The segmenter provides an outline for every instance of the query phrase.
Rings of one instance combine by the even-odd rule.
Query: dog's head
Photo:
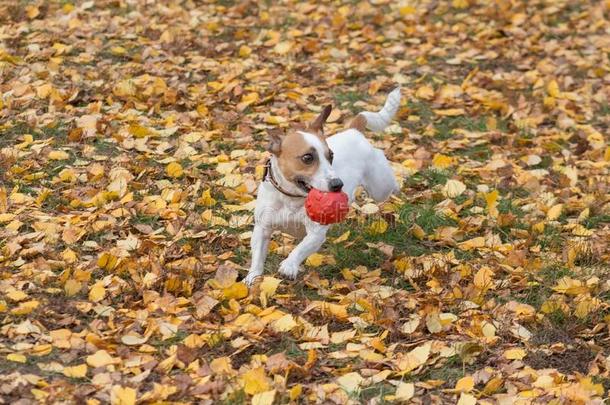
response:
[[[327,105],[314,121],[302,130],[294,130],[283,136],[278,134],[272,134],[268,150],[276,156],[282,175],[300,189],[307,193],[311,187],[324,191],[340,191],[344,183],[337,176],[332,167],[333,154],[326,141],[323,131],[323,126],[331,111],[331,106]]]

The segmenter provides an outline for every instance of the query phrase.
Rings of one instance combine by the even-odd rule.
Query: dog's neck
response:
[[[304,198],[307,196],[303,190],[302,190],[292,182],[287,179],[284,175],[281,170],[276,156],[272,155],[270,159],[270,171],[267,175],[266,181],[272,181],[268,178],[272,175],[278,186],[272,184],[275,191],[287,197],[296,198]]]

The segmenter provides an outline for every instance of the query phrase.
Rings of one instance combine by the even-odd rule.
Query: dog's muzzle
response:
[[[300,189],[306,193],[309,193],[312,187],[309,183],[304,177],[298,176],[294,178],[293,183]]]

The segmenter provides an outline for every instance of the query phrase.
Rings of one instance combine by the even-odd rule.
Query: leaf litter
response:
[[[0,315],[0,392],[3,401],[112,403],[379,403],[385,401],[424,403],[601,403],[610,388],[610,269],[609,128],[610,119],[609,2],[408,1],[404,2],[269,3],[223,1],[218,3],[109,1],[0,3]],[[343,129],[356,111],[376,108],[394,85],[401,84],[404,100],[396,122],[383,135],[368,134],[393,162],[404,193],[379,207],[362,195],[346,222],[335,227],[324,248],[310,259],[296,283],[280,279],[274,270],[296,241],[282,234],[273,238],[265,279],[250,292],[240,280],[247,271],[255,191],[264,169],[266,136],[312,118],[327,102],[334,105],[327,132]]]

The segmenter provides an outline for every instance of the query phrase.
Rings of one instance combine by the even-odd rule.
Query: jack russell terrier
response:
[[[325,241],[329,225],[323,225],[313,221],[307,216],[304,205],[308,193],[311,188],[335,192],[344,190],[351,204],[357,187],[362,186],[371,198],[378,202],[386,200],[390,195],[399,191],[393,171],[383,152],[372,146],[363,134],[366,128],[378,132],[383,131],[395,115],[400,103],[400,87],[389,94],[383,108],[378,112],[360,112],[353,120],[348,129],[328,137],[324,136],[322,128],[331,111],[331,106],[326,106],[320,114],[305,130],[291,132],[284,136],[271,135],[269,149],[271,156],[267,163],[264,178],[258,189],[255,211],[255,223],[251,241],[251,267],[244,281],[250,286],[263,272],[269,244],[274,229],[303,239],[280,265],[280,273],[287,278],[295,279],[304,260],[319,249]]]

